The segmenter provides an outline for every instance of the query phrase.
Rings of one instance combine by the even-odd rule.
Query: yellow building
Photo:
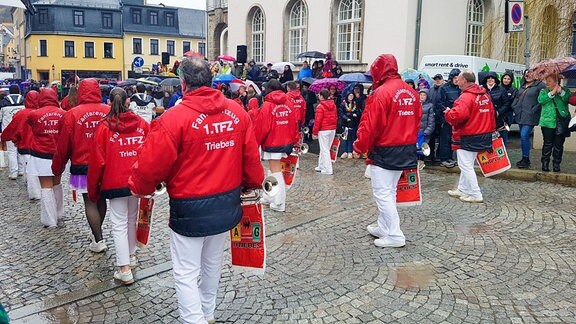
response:
[[[114,80],[120,80],[124,78],[123,72],[123,63],[124,59],[123,42],[121,38],[110,38],[69,35],[29,35],[26,39],[26,68],[34,80],[60,80],[65,83],[70,80],[74,80],[75,75],[81,78],[92,77]]]

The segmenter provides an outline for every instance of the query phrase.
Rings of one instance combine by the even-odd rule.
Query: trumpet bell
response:
[[[275,196],[278,192],[279,190],[278,185],[278,181],[275,177],[271,176],[269,176],[265,178],[263,183],[262,186],[263,191],[269,196]]]
[[[504,125],[496,130],[499,132],[505,131],[510,132],[510,128],[508,124],[504,124]]]
[[[431,152],[431,151],[430,147],[428,143],[423,143],[421,147],[422,154],[425,156],[429,156]]]
[[[302,132],[305,134],[309,134],[310,132],[310,130],[308,126],[306,126],[302,128]]]
[[[300,153],[303,154],[304,154],[308,153],[309,149],[309,145],[306,143],[302,143],[302,145],[300,147]]]
[[[166,193],[167,191],[166,185],[163,181],[162,183],[158,184],[155,188],[154,196],[162,195]]]

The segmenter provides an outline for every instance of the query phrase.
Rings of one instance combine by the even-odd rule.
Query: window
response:
[[[289,41],[288,48],[289,52],[288,55],[289,61],[295,61],[299,60],[295,57],[300,53],[306,51],[306,40],[307,18],[307,9],[303,1],[299,0],[293,4],[290,10],[289,17],[289,36],[288,34]]]
[[[468,4],[467,25],[466,55],[481,56],[481,52],[483,39],[484,19],[484,7],[483,0],[469,0]]]
[[[183,41],[183,53],[185,53],[191,50],[191,45],[190,41]]]
[[[175,13],[170,12],[165,14],[166,26],[173,27],[175,23],[174,14]]]
[[[85,50],[84,57],[87,58],[93,58],[95,57],[94,48],[94,42],[85,42],[84,44],[85,46]]]
[[[74,26],[77,27],[83,27],[84,25],[84,11],[76,10],[73,11],[74,21]]]
[[[39,56],[47,56],[47,40],[40,40],[39,43]]]
[[[204,56],[206,56],[206,44],[202,42],[198,43],[198,52],[202,54]]]
[[[251,23],[251,29],[252,35],[251,39],[252,47],[252,58],[257,62],[264,62],[265,31],[265,18],[262,10],[256,7],[253,13]]]
[[[113,27],[112,13],[102,13],[102,27],[108,29],[114,28]]]
[[[39,9],[38,12],[38,23],[42,25],[43,24],[48,24],[49,22],[49,20],[48,9]]]
[[[338,7],[337,18],[336,60],[341,61],[359,61],[360,57],[360,48],[362,31],[361,27],[362,7],[362,0],[341,0]]]
[[[176,55],[175,54],[175,41],[169,40],[167,40],[167,52],[172,56]]]
[[[65,57],[75,57],[75,42],[73,41],[66,41],[64,42],[65,52]]]
[[[158,39],[150,39],[150,55],[159,55],[159,43]]]
[[[142,54],[142,39],[140,38],[133,38],[133,54]]]
[[[132,23],[135,24],[141,24],[142,22],[141,16],[142,12],[141,9],[132,9]]]
[[[150,25],[158,25],[158,12],[156,11],[150,11],[149,14],[149,21]]]
[[[541,60],[555,57],[556,51],[556,47],[558,35],[559,22],[558,17],[558,13],[555,7],[551,5],[544,8],[542,16],[542,22],[539,27],[540,43],[539,41],[538,52]]]
[[[104,58],[114,58],[114,50],[113,43],[108,42],[104,42]]]
[[[523,49],[522,37],[520,37],[524,34],[516,32],[510,32],[508,37],[507,48],[507,61],[509,62],[520,63],[522,59],[523,55],[522,49]]]

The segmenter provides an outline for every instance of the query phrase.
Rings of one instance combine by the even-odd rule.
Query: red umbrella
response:
[[[546,75],[551,74],[559,74],[571,66],[576,64],[576,59],[571,57],[564,57],[562,58],[547,59],[535,64],[534,64],[528,72],[535,78],[540,80],[544,79]]]
[[[222,55],[217,58],[220,60],[233,62],[237,60],[232,56],[228,55],[227,55]]]
[[[204,57],[201,53],[193,51],[188,51],[183,55],[186,57],[195,57],[204,58]]]

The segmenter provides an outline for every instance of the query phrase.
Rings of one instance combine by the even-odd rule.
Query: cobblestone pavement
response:
[[[400,208],[401,224],[409,242],[403,249],[377,249],[364,227],[375,221],[376,209],[371,196],[369,181],[363,177],[364,165],[356,160],[337,161],[334,177],[313,173],[316,156],[308,155],[303,160],[296,184],[289,192],[287,213],[276,213],[265,209],[267,236],[267,268],[264,277],[251,276],[233,271],[227,255],[218,297],[216,316],[220,323],[472,323],[573,322],[576,317],[575,189],[549,184],[480,179],[486,203],[471,205],[449,198],[445,192],[457,182],[457,175],[424,171],[422,175],[424,202],[422,206]],[[140,252],[136,283],[128,288],[113,283],[114,255],[109,222],[104,222],[110,250],[101,255],[88,252],[89,231],[81,202],[74,204],[67,193],[65,227],[53,230],[43,229],[39,223],[39,203],[27,201],[23,180],[9,181],[3,168],[0,173],[0,301],[7,308],[14,323],[173,323],[179,321],[170,264],[167,222],[167,201],[165,196],[157,202],[152,243]]]

